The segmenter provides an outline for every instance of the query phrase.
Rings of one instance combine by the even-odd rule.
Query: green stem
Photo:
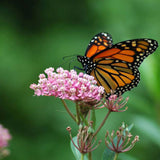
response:
[[[90,151],[88,154],[88,160],[92,160],[92,153]]]
[[[67,106],[67,105],[63,99],[61,99],[62,102],[66,110],[73,120],[76,122],[76,118],[75,117],[71,112]]]
[[[88,122],[84,117],[82,113],[81,112],[79,113],[82,120],[85,124],[87,126],[89,126]]]
[[[95,131],[96,122],[96,119],[95,110],[93,107],[92,112],[91,119],[93,122],[92,126]]]
[[[80,124],[80,120],[79,109],[78,103],[76,101],[76,115],[77,113],[76,118],[78,126]]]
[[[92,110],[89,110],[88,115],[88,120],[87,118],[88,122],[90,121],[91,111]]]
[[[97,130],[93,135],[94,138],[100,130],[102,128],[106,121],[108,117],[111,112],[110,109],[107,114],[101,124]]]
[[[118,154],[119,153],[115,153],[114,160],[117,160]]]
[[[81,160],[84,160],[84,155],[85,154],[81,153]]]

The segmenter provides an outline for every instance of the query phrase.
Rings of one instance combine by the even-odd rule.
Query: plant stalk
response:
[[[117,160],[118,154],[119,153],[115,153],[114,160]]]
[[[62,99],[61,100],[66,110],[73,120],[76,122],[76,118],[75,117],[71,112],[67,106],[66,102]]]
[[[77,101],[76,103],[76,115],[77,113],[76,118],[78,126],[80,124],[80,120],[79,107]]]
[[[81,160],[84,160],[84,155],[85,154],[81,153]]]
[[[90,151],[88,154],[88,160],[92,160],[92,153]]]
[[[100,130],[102,128],[106,121],[111,112],[110,109],[107,114],[99,127],[93,135],[94,138]]]

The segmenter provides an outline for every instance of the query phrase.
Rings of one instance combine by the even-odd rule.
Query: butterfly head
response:
[[[78,61],[81,62],[82,65],[84,70],[87,74],[90,74],[92,70],[96,67],[96,64],[89,58],[85,56],[82,56],[78,55],[77,58]]]

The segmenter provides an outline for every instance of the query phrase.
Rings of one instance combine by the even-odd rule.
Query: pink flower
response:
[[[101,86],[97,86],[96,83],[97,83],[92,76],[85,74],[81,73],[77,74],[78,73],[74,70],[69,71],[62,68],[61,67],[56,70],[58,72],[54,72],[54,68],[51,68],[46,69],[45,72],[47,75],[46,77],[45,74],[40,74],[39,77],[38,84],[32,84],[31,83],[30,88],[34,90],[34,94],[38,96],[42,95],[43,96],[53,96],[58,97],[62,99],[67,99],[75,101],[81,101],[83,100],[88,101],[86,100],[95,101],[99,101],[102,97],[104,92],[104,88]]]
[[[126,111],[128,107],[125,107],[125,109],[121,109],[127,104],[129,97],[127,97],[123,102],[123,97],[121,96],[118,97],[116,94],[111,94],[111,96],[107,99],[105,100],[104,107],[108,108],[111,112],[122,112]]]
[[[10,136],[8,129],[4,128],[1,124],[0,126],[0,148],[2,148],[7,147],[8,143],[8,142],[11,138],[11,134]]]

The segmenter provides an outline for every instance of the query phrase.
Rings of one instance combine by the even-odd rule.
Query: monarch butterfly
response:
[[[78,55],[77,57],[78,61],[82,64],[84,71],[88,74],[92,75],[97,81],[98,85],[100,85],[104,87],[106,93],[106,97],[110,96],[112,89],[116,95],[121,95],[125,92],[137,86],[140,80],[140,73],[138,69],[138,68],[145,58],[156,50],[158,46],[158,42],[156,40],[150,39],[134,39],[121,42],[114,45],[113,46],[111,34],[102,32],[94,36],[90,42],[86,51],[85,56],[82,56]]]

